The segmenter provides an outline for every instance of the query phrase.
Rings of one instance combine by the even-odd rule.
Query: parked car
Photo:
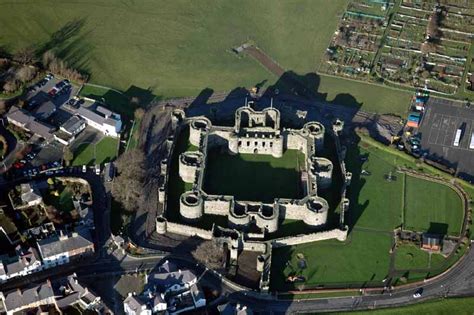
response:
[[[413,298],[419,298],[421,297],[423,292],[423,288],[419,288],[418,291],[417,289],[413,295]]]

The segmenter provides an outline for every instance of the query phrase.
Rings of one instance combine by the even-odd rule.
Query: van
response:
[[[474,131],[471,136],[470,144],[469,147],[470,149],[474,149]]]
[[[86,173],[87,169],[86,165],[83,165],[82,168],[82,172],[85,173]]]

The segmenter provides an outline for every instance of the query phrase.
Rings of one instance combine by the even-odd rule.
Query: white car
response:
[[[416,299],[421,297],[423,292],[423,288],[421,288],[416,291],[415,292],[413,295],[413,299],[414,298]]]

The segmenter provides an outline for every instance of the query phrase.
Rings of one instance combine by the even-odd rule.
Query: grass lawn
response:
[[[474,298],[470,297],[471,298],[452,298],[426,302],[408,306],[395,308],[366,311],[362,311],[339,313],[330,313],[333,314],[349,314],[360,315],[364,314],[373,315],[411,315],[426,314],[449,315],[453,314],[460,315],[472,315],[474,307]]]
[[[414,245],[408,244],[403,244],[398,247],[396,251],[395,262],[395,268],[399,270],[417,269],[421,269],[433,267],[440,267],[441,264],[445,262],[445,258],[442,255],[433,253],[430,259],[430,254],[426,251],[421,250],[420,248]],[[429,263],[431,258],[431,264]]]
[[[234,155],[222,154],[217,151],[209,151],[206,169],[206,177],[204,189],[207,193],[212,194],[234,195],[237,200],[244,200],[272,202],[276,198],[301,198],[303,193],[300,176],[298,169],[304,162],[304,154],[296,150],[287,150],[281,158],[275,158],[270,155],[262,155],[244,154]]]
[[[193,146],[189,141],[189,129],[185,128],[180,134],[175,145],[169,171],[167,204],[166,215],[167,219],[173,222],[177,222],[180,221],[179,206],[179,197],[185,192],[192,189],[192,183],[185,183],[179,175],[179,157],[181,153],[188,151],[196,151],[197,147]]]
[[[382,158],[383,153],[378,151],[371,147],[361,147],[348,149],[347,168],[354,174],[349,188],[350,210],[346,216],[350,226],[354,226],[362,228],[374,229],[389,232],[401,224],[402,204],[403,182],[401,174],[395,173],[395,165]],[[385,176],[391,172],[397,179],[393,181],[386,181]],[[370,177],[360,175],[360,170],[365,170],[371,173]],[[363,161],[366,157],[367,161]]]
[[[273,253],[271,286],[275,290],[282,290],[294,287],[285,283],[286,277],[292,273],[303,274],[306,278],[305,284],[310,287],[318,284],[325,285],[337,285],[341,282],[361,284],[366,281],[380,281],[387,275],[389,266],[389,251],[391,246],[392,230],[402,224],[404,175],[395,171],[396,166],[405,166],[416,167],[415,163],[398,155],[397,151],[382,149],[362,140],[357,147],[349,146],[346,160],[348,170],[352,172],[353,176],[349,191],[349,196],[351,204],[349,211],[346,215],[346,221],[351,229],[347,243],[343,243],[333,240],[312,243],[290,247],[275,249]],[[402,247],[396,257],[397,269],[412,268],[428,268],[428,261],[418,249],[411,259],[405,259],[409,251],[414,249]],[[446,261],[441,255],[432,255],[431,268],[436,273],[451,263]],[[300,271],[297,267],[297,253],[303,253],[307,261],[308,268]],[[298,231],[298,227],[293,221],[282,222],[288,228]],[[416,187],[427,187],[432,183],[421,180]],[[429,189],[424,198],[429,198],[436,193]],[[385,176],[391,172],[395,180],[387,181]],[[371,173],[367,176],[361,176],[361,169]],[[440,190],[444,192],[445,186],[434,183]],[[456,222],[459,227],[463,217],[458,217]],[[453,262],[461,256],[454,257]],[[422,279],[428,274],[424,273]],[[441,211],[445,208],[442,204]],[[415,275],[410,275],[410,280]],[[461,207],[459,202],[457,209]],[[287,261],[292,262],[288,266]]]
[[[81,145],[75,150],[74,155],[74,159],[72,162],[73,165],[87,165],[102,164],[108,162],[112,160],[116,157],[117,149],[117,145],[118,139],[113,138],[109,137],[105,137],[96,144],[96,148],[94,150],[94,145],[86,143]],[[94,152],[96,154],[96,158],[94,161]]]
[[[426,231],[443,234],[459,235],[462,225],[463,215],[461,199],[452,189],[446,186],[409,176],[406,177],[406,197],[405,222],[406,228],[418,231]]]
[[[274,249],[272,255],[272,261],[271,284],[274,289],[291,288],[285,281],[286,277],[291,274],[298,274],[306,277],[305,285],[311,286],[329,284],[341,284],[355,282],[362,284],[367,281],[381,281],[386,277],[389,269],[389,252],[391,245],[391,238],[390,234],[362,231],[353,231],[347,243],[342,243],[335,240],[330,240]],[[297,253],[303,254],[307,264],[307,269],[299,269]]]
[[[407,112],[413,92],[396,90],[381,86],[348,80],[344,79],[321,75],[318,90],[319,93],[327,93],[326,100],[337,104],[353,106],[355,104],[361,104],[363,111],[383,113],[391,113],[403,115]]]
[[[235,2],[231,1],[145,1],[125,3],[108,0],[89,2],[58,2],[44,1],[35,1],[4,3],[0,14],[0,28],[2,32],[2,43],[12,51],[25,46],[52,46],[72,64],[91,73],[92,82],[108,85],[126,91],[132,84],[145,88],[151,87],[157,94],[167,96],[192,95],[207,87],[217,90],[229,90],[241,86],[251,86],[266,79],[274,79],[262,67],[249,58],[237,58],[230,50],[248,40],[253,40],[286,68],[301,72],[310,72],[317,68],[320,59],[338,23],[337,15],[342,14],[348,0],[335,0],[328,2],[324,0],[306,0],[298,2],[283,2],[276,4],[272,0]],[[20,29],[16,26],[19,22],[27,26]]]

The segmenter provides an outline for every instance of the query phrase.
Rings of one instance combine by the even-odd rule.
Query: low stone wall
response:
[[[303,235],[293,236],[276,239],[272,241],[272,246],[275,248],[287,246],[291,246],[306,243],[324,240],[332,239],[336,239],[340,241],[345,241],[347,237],[348,230],[333,229],[335,230],[320,232]]]
[[[243,242],[243,250],[259,252],[266,253],[266,244],[262,242],[258,242],[246,241],[247,242]]]
[[[197,236],[208,240],[212,239],[212,231],[210,231],[193,227],[172,222],[167,222],[167,232],[183,235],[190,236]]]

